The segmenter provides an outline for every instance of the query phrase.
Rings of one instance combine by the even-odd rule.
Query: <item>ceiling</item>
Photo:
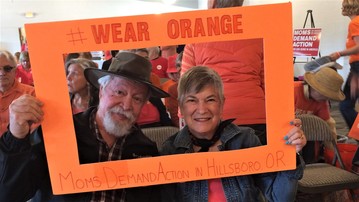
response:
[[[0,14],[1,20],[0,26],[4,27],[16,25],[17,26],[27,23],[37,22],[65,20],[80,19],[93,18],[110,17],[143,14],[149,14],[165,12],[181,11],[185,10],[198,9],[198,0],[177,0],[177,2],[172,5],[163,4],[161,0],[0,0]],[[24,13],[30,11],[35,13],[35,17],[28,19],[24,17]]]

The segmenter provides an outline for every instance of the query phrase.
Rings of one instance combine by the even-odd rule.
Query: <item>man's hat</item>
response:
[[[343,83],[343,79],[336,71],[329,67],[324,67],[319,70],[320,71],[314,72],[306,72],[304,75],[304,80],[313,88],[317,91],[324,96],[325,96],[332,100],[341,101],[345,99],[345,96],[341,89],[341,87]]]
[[[122,77],[139,82],[148,86],[150,91],[150,95],[154,97],[164,98],[165,97],[169,97],[169,94],[159,88],[151,84],[150,78],[152,66],[150,62],[145,58],[133,53],[127,52],[119,52],[113,60],[110,66],[108,71],[99,69],[85,69],[84,73],[87,81],[93,85],[97,88],[99,87],[98,79],[102,77],[107,75],[118,76]]]
[[[309,72],[310,71],[315,72],[320,70],[321,68],[326,67],[331,67],[335,69],[341,69],[343,68],[341,65],[334,61],[331,61],[331,58],[328,56],[325,56],[318,58],[307,63],[304,66],[305,71]]]

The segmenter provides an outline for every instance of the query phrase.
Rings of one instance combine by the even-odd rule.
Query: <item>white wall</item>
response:
[[[316,28],[321,28],[322,32],[320,44],[320,52],[322,56],[324,56],[332,53],[338,51],[345,49],[345,45],[347,32],[347,27],[350,20],[348,17],[341,15],[341,0],[292,0],[293,18],[293,29],[298,28],[302,28],[304,24],[307,13],[307,10],[312,10],[314,22]],[[263,4],[282,3],[288,2],[290,1],[276,0],[245,0],[245,5],[254,5]],[[343,70],[338,71],[346,80],[349,70],[348,57],[343,57],[336,61],[343,66]],[[304,71],[303,67],[304,63],[295,63],[294,66],[294,72],[295,76],[303,75]],[[311,58],[297,58],[296,62],[297,61],[307,61]],[[310,21],[309,16],[305,27],[310,29]]]
[[[45,22],[60,21],[81,19],[100,18],[120,16],[140,15],[147,14],[157,14],[165,12],[174,12],[190,10],[193,9],[167,5],[159,3],[150,3],[142,1],[128,0],[0,0],[0,47],[8,50],[13,53],[20,50],[20,46],[18,28],[24,26],[24,24],[32,23]],[[35,18],[26,19],[23,14],[28,11],[34,11],[36,14]],[[44,30],[44,34],[46,34],[46,30]]]

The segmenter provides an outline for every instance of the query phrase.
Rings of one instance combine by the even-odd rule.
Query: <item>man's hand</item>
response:
[[[19,139],[25,138],[29,134],[31,125],[34,123],[40,123],[43,119],[43,111],[42,109],[43,103],[34,97],[30,95],[25,94],[15,100],[10,104],[9,109],[10,124],[9,129],[12,134]]]

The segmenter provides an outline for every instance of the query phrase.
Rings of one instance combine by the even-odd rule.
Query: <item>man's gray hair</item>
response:
[[[104,76],[98,79],[98,81],[100,88],[101,88],[105,89],[108,84],[112,79],[113,76],[109,75],[105,75],[107,76]]]
[[[16,60],[13,54],[12,55],[9,51],[1,49],[0,50],[0,56],[4,56],[11,64],[13,67],[16,67],[17,63],[16,64]]]

